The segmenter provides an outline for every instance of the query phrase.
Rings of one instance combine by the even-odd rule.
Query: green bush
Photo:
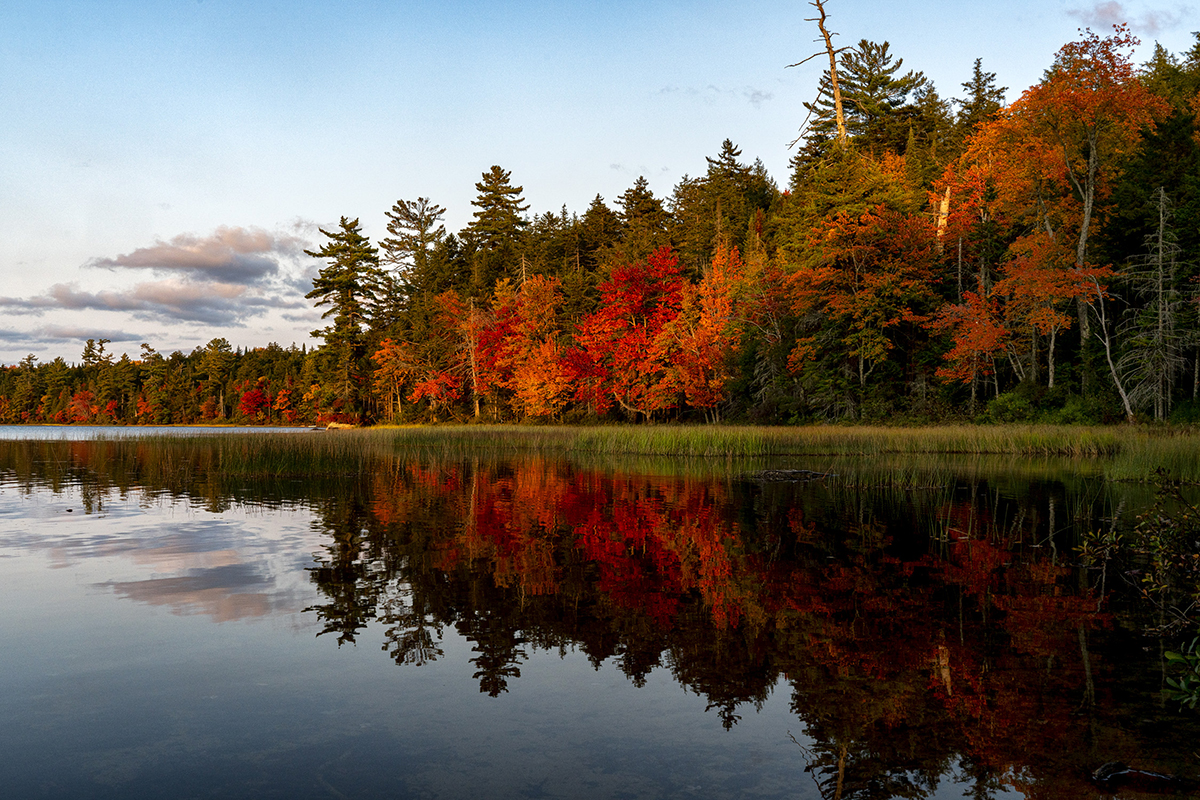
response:
[[[986,414],[988,420],[998,423],[1013,423],[1030,421],[1034,415],[1034,407],[1020,391],[1011,391],[1000,394],[988,403]]]
[[[1105,408],[1103,402],[1096,398],[1071,395],[1065,398],[1061,407],[1048,410],[1040,416],[1039,421],[1049,424],[1066,425],[1093,425],[1102,423],[1106,418]]]
[[[1193,400],[1189,400],[1180,403],[1174,407],[1168,420],[1173,423],[1200,423],[1200,402]]]

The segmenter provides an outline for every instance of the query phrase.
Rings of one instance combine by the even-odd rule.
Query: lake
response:
[[[1105,483],[1093,465],[1051,460],[942,458],[897,484],[897,464],[814,458],[762,464],[438,456],[396,451],[344,469],[257,475],[233,468],[210,437],[165,451],[149,439],[42,437],[25,429],[0,440],[0,768],[7,798],[253,797],[976,798],[1107,796],[1088,777],[1106,761],[1193,779],[1200,770],[1200,716],[1164,699],[1164,643],[1143,633],[1157,622],[1123,575],[1082,568],[1076,548],[1084,531],[1129,526],[1154,500],[1148,485]]]

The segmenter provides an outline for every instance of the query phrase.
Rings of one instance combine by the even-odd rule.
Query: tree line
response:
[[[471,222],[455,234],[444,227],[445,209],[428,196],[399,200],[386,212],[387,236],[372,243],[356,218],[344,217],[309,254],[323,261],[308,297],[325,313],[320,347],[234,350],[222,339],[194,351],[163,356],[144,344],[140,359],[116,358],[89,340],[80,364],[23,362],[0,372],[0,421],[191,422],[208,419],[289,422],[688,420],[734,419],[755,422],[977,418],[1068,422],[1200,418],[1196,259],[1200,236],[1200,42],[1179,56],[1160,47],[1140,68],[1131,59],[1137,40],[1119,25],[1107,37],[1088,31],[1061,48],[1039,82],[1011,103],[978,59],[958,99],[944,99],[924,74],[905,69],[888,44],[864,40],[835,54],[813,101],[783,188],[728,139],[697,177],[686,176],[661,198],[641,176],[610,205],[598,194],[585,211],[532,213],[510,171],[494,166],[480,176]]]

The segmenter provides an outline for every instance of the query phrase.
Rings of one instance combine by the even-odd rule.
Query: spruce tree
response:
[[[626,190],[618,199],[619,210],[618,214],[621,224],[620,245],[610,254],[614,262],[631,262],[645,257],[660,247],[671,243],[669,231],[670,216],[650,189],[644,176],[639,176],[632,187]]]
[[[328,263],[313,281],[314,288],[306,294],[306,298],[315,299],[317,306],[329,306],[321,318],[333,318],[331,324],[311,334],[324,339],[326,348],[332,352],[336,363],[335,390],[347,413],[356,414],[360,412],[360,383],[357,366],[365,347],[364,328],[377,297],[380,276],[378,251],[362,233],[358,219],[350,220],[343,216],[336,231],[319,230],[329,240],[317,251],[304,251],[309,256],[326,259]]]
[[[476,247],[473,262],[472,289],[477,294],[485,294],[497,278],[509,273],[513,276],[519,271],[520,241],[527,224],[523,214],[529,207],[522,198],[523,187],[510,184],[511,173],[494,164],[475,185],[479,194],[472,203],[477,209],[473,214],[473,219],[464,232]]]
[[[961,84],[967,94],[966,99],[954,101],[960,108],[956,124],[956,132],[960,140],[964,140],[981,124],[1002,108],[1007,87],[997,87],[995,83],[996,73],[985,72],[982,67],[982,60],[978,57],[973,64],[972,79]]]

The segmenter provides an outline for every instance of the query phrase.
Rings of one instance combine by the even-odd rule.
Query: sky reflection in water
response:
[[[843,797],[1094,796],[1085,769],[1113,758],[1184,772],[1193,720],[1155,709],[1153,659],[1119,660],[1132,640],[1071,566],[1063,489],[1046,484],[913,496],[867,496],[859,490],[601,473],[555,463],[429,463],[398,459],[340,483],[292,487],[265,503],[245,483],[197,473],[208,484],[194,496],[160,484],[132,451],[46,445],[0,454],[0,772],[16,797],[830,797],[841,766]],[[1162,714],[1154,737],[1140,717]]]

